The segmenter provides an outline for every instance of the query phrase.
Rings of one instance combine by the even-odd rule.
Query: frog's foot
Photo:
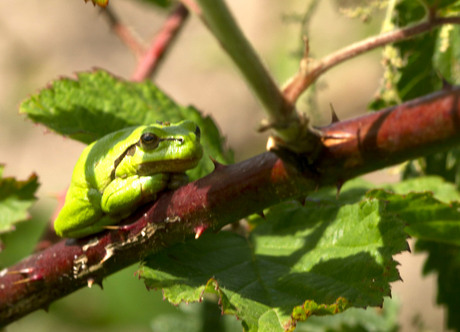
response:
[[[113,225],[118,223],[120,221],[117,219],[115,219],[108,215],[105,215],[96,222],[92,224],[72,230],[67,230],[63,235],[64,237],[73,238],[81,238],[92,235],[97,235],[101,232],[105,230],[107,226]]]

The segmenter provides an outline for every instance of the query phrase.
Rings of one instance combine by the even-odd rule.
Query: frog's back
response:
[[[71,184],[69,191],[74,187],[78,187],[79,192],[82,188],[95,189],[101,193],[111,181],[112,173],[114,169],[116,160],[124,153],[129,146],[136,143],[138,139],[132,134],[138,131],[139,127],[129,127],[124,129],[111,133],[92,143],[85,148],[75,166],[72,176]]]

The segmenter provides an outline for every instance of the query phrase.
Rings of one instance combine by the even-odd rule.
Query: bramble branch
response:
[[[152,77],[158,68],[160,63],[168,49],[170,48],[186,21],[189,13],[186,7],[179,3],[164,23],[162,28],[152,41],[151,45],[148,50],[144,53],[140,59],[137,67],[131,79],[133,81],[141,81]]]
[[[114,32],[121,40],[121,41],[131,49],[137,58],[142,58],[141,57],[145,52],[144,47],[142,41],[137,38],[133,33],[126,25],[122,24],[120,20],[113,10],[108,6],[100,9],[101,11],[107,19],[111,28]]]
[[[402,162],[409,159],[445,150],[460,143],[460,87],[440,92],[401,105],[321,128],[322,146],[313,164],[308,155],[285,151],[267,152],[237,164],[226,166],[217,164],[214,173],[171,192],[164,193],[158,200],[144,210],[138,212],[124,222],[122,228],[79,240],[64,239],[43,251],[30,256],[17,264],[0,272],[0,325],[4,326],[37,309],[46,308],[50,303],[83,287],[102,283],[103,278],[138,261],[147,255],[194,236],[209,228],[215,230],[284,200],[305,197],[311,191],[321,186],[336,185],[358,175]]]
[[[306,58],[302,59],[299,72],[289,80],[283,90],[284,97],[293,105],[303,92],[323,74],[330,69],[344,61],[352,58],[379,47],[392,43],[398,42],[415,36],[431,30],[441,25],[450,24],[460,24],[460,17],[431,17],[428,21],[405,28],[392,31],[368,38],[364,40],[350,45],[327,56],[316,62],[314,60]]]
[[[133,81],[141,81],[153,77],[158,68],[166,52],[169,50],[186,21],[189,13],[186,7],[179,3],[166,20],[158,33],[153,39],[149,48],[145,50],[144,44],[127,26],[123,24],[113,10],[108,6],[100,9],[107,19],[111,28],[115,33],[128,48],[132,50],[138,60],[137,66],[131,79]]]

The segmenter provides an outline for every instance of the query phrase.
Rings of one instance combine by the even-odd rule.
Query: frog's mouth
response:
[[[202,158],[191,158],[187,159],[168,160],[149,162],[138,165],[138,175],[149,175],[157,173],[183,173],[187,170],[191,169],[197,166],[199,161]]]

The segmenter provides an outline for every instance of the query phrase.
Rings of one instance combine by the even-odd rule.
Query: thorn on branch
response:
[[[436,73],[437,75],[440,79],[442,83],[442,90],[449,91],[453,89],[454,87],[454,85],[450,83],[442,73],[438,70],[436,70]]]
[[[340,193],[342,187],[344,183],[344,181],[340,180],[340,181],[336,183],[336,187],[337,191],[336,192],[336,198],[338,201]]]
[[[214,166],[214,171],[219,170],[226,167],[226,166],[215,159],[211,156],[208,157],[211,159],[211,160]]]
[[[102,291],[103,289],[102,280],[100,280],[98,281],[93,278],[88,278],[87,280],[87,284],[88,288],[92,288],[93,285],[98,285],[101,289]]]
[[[340,121],[336,113],[332,103],[330,103],[331,113],[331,124],[335,123],[340,122]]]
[[[194,228],[195,235],[195,239],[198,239],[209,226],[207,225],[199,225]]]

